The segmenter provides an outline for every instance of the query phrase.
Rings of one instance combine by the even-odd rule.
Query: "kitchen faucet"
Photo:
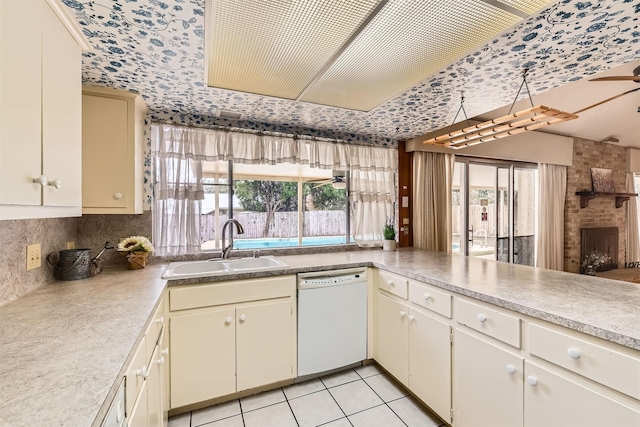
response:
[[[233,226],[230,231],[229,243],[226,247],[224,245],[226,241],[226,231],[227,227],[231,224],[235,224],[237,230],[237,234],[243,234],[244,230],[242,226],[236,219],[230,218],[224,224],[222,230],[222,241],[223,249],[221,254],[221,258],[224,259],[228,258],[230,253],[233,248]]]

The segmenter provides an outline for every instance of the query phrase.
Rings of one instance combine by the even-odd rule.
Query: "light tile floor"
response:
[[[408,394],[404,388],[384,373],[375,365],[367,365],[274,390],[220,404],[173,417],[169,419],[169,427],[314,427],[318,426],[329,427],[433,427],[446,426],[439,419]]]

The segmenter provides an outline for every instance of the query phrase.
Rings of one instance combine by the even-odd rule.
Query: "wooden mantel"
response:
[[[605,192],[583,191],[579,191],[574,194],[580,196],[580,207],[585,209],[588,205],[588,202],[592,199],[596,197],[607,196],[611,196],[615,197],[615,207],[620,208],[624,202],[629,200],[631,196],[632,197],[636,197],[638,193],[625,193]]]

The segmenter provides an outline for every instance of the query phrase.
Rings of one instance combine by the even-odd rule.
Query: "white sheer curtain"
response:
[[[637,197],[631,197],[627,202],[626,222],[627,226],[626,245],[626,257],[625,262],[633,262],[640,261],[640,240],[638,226]],[[626,174],[626,191],[629,193],[635,193],[635,174],[630,172]]]
[[[382,246],[383,237],[382,232],[386,220],[395,218],[394,202],[396,198],[395,174],[393,172],[353,170],[351,174],[349,199],[351,207],[351,233],[356,243],[362,247]]]
[[[452,203],[451,198],[454,162],[456,156],[449,154],[415,151],[414,156],[414,233],[413,237],[414,247],[444,252],[451,252],[451,215]]]
[[[538,192],[539,196],[537,242],[537,267],[564,271],[564,209],[566,193],[567,175],[566,167],[552,164],[538,164]]]
[[[155,176],[152,229],[153,234],[152,238],[156,255],[175,255],[200,252],[200,228],[201,200],[205,199],[202,183],[202,162],[197,158],[203,155],[206,145],[206,139],[202,134],[191,129],[152,126],[152,140],[155,164],[154,172]]]

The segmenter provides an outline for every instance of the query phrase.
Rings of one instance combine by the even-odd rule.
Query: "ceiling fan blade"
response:
[[[333,180],[330,180],[325,182],[317,184],[312,188],[318,188],[323,186],[328,185],[333,183]]]
[[[623,96],[637,91],[640,90],[640,87],[622,93],[609,98],[599,102],[591,105],[575,112],[572,114],[577,114],[598,106],[611,101],[615,99],[619,98]]]
[[[640,76],[611,76],[607,77],[602,77],[588,80],[591,81],[623,81],[628,80],[638,82],[640,82]]]

